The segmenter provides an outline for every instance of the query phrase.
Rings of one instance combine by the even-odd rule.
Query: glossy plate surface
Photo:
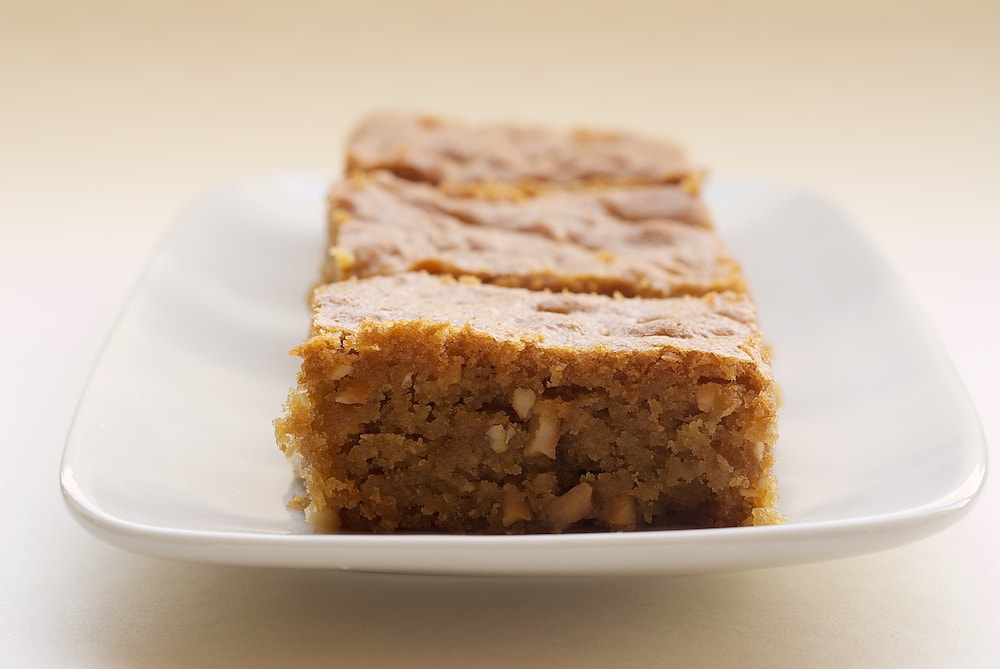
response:
[[[124,549],[166,558],[231,564],[326,568],[403,573],[527,575],[680,574],[769,567],[836,558],[889,548],[927,536],[958,519],[980,490],[986,471],[985,446],[975,413],[934,337],[882,260],[838,210],[807,192],[740,181],[719,182],[707,192],[721,231],[747,271],[766,335],[775,350],[774,367],[783,393],[777,473],[788,524],[774,527],[510,537],[314,535],[284,504],[295,485],[289,467],[274,443],[271,422],[278,413],[297,370],[297,360],[284,353],[302,340],[308,327],[307,288],[316,277],[324,243],[324,177],[289,175],[237,183],[205,197],[181,217],[155,251],[108,340],[82,398],[65,449],[60,482],[70,511],[90,532]]]

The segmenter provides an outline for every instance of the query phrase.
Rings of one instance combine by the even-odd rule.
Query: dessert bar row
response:
[[[330,189],[329,243],[320,286],[314,291],[312,336],[294,351],[304,362],[276,429],[277,441],[304,482],[306,516],[321,531],[510,533],[749,525],[777,522],[772,448],[776,438],[776,401],[769,360],[743,274],[725,247],[698,192],[702,176],[676,145],[625,133],[552,130],[514,124],[474,126],[420,116],[385,115],[368,118],[349,139],[346,175]]]

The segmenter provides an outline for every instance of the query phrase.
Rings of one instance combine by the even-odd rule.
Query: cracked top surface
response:
[[[386,170],[406,178],[446,186],[458,186],[481,183],[576,185],[594,182],[643,184],[674,183],[699,176],[681,147],[671,142],[653,139],[630,133],[578,129],[563,131],[517,123],[471,125],[425,115],[386,113],[368,117],[348,139],[348,172]]]
[[[726,293],[697,297],[638,299],[505,288],[422,273],[406,273],[320,286],[314,293],[314,334],[353,334],[363,331],[408,326],[425,333],[435,329],[470,330],[494,340],[550,350],[561,349],[576,352],[653,351],[661,355],[699,353],[766,366],[766,355],[761,344],[754,306],[746,295]]]
[[[475,276],[484,281],[512,286],[655,297],[728,290],[745,291],[743,275],[713,228],[703,203],[678,184],[633,188],[608,188],[579,191],[554,191],[516,201],[463,197],[446,194],[431,186],[380,173],[336,183],[331,192],[331,238],[335,245],[326,269],[326,281],[423,269],[432,273]]]

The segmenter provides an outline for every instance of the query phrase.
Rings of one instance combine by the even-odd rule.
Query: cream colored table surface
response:
[[[1000,500],[993,484],[963,522],[924,542],[870,556],[798,567],[709,576],[561,581],[415,578],[172,563],[122,552],[94,539],[71,520],[60,497],[57,474],[62,445],[89,367],[146,254],[178,211],[207,188],[251,174],[337,169],[344,132],[366,111],[387,107],[444,111],[458,116],[626,126],[681,138],[716,174],[793,183],[824,193],[858,220],[900,273],[931,318],[977,404],[989,442],[1000,443],[1000,355],[997,350],[1000,231],[1000,6],[995,2],[795,2],[603,3],[109,1],[0,3],[0,524],[0,667],[567,666],[1000,667]]]

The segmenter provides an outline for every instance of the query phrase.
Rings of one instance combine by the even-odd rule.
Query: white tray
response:
[[[566,575],[711,572],[776,566],[836,558],[889,548],[927,536],[955,521],[980,491],[986,471],[985,445],[974,412],[940,347],[884,263],[840,212],[806,192],[738,181],[718,183],[707,192],[721,231],[748,274],[766,335],[775,349],[775,372],[783,391],[777,470],[788,524],[774,527],[505,537],[418,535],[317,535],[284,506],[295,481],[274,442],[271,426],[294,379],[298,361],[284,354],[304,337],[308,322],[306,291],[317,274],[324,243],[323,207],[326,177],[280,176],[235,184],[201,200],[178,221],[154,253],[106,345],[83,396],[65,450],[60,482],[72,514],[93,534],[122,548],[164,558],[246,565],[268,565],[429,574]]]

